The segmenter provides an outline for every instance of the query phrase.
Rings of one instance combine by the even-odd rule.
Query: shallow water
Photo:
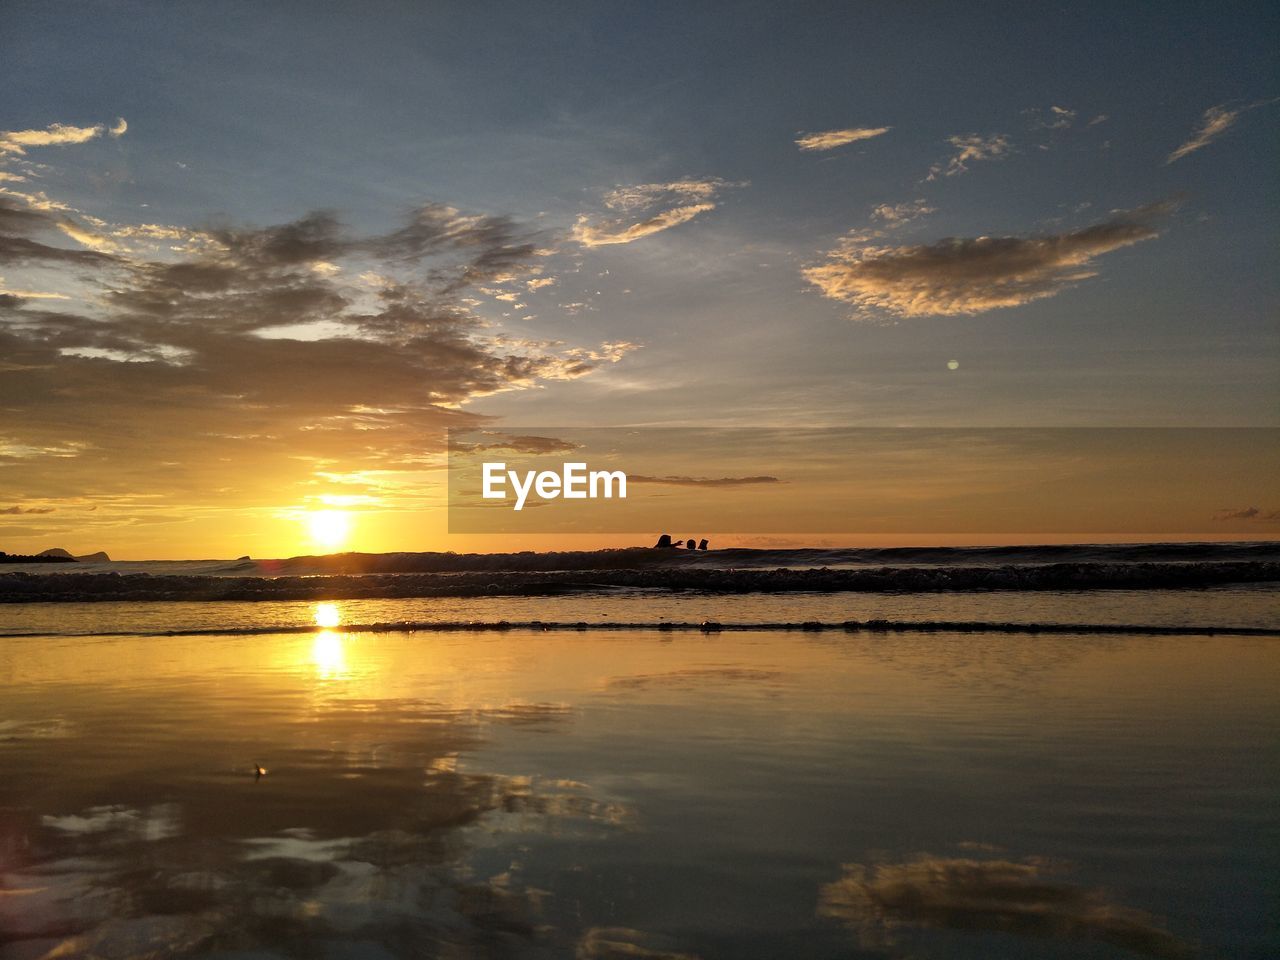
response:
[[[1280,641],[1256,638],[955,635],[560,633],[359,634],[332,630],[308,636],[6,638],[0,654],[0,957],[82,956],[359,957],[479,956],[680,957],[1260,957],[1280,949],[1275,910],[1280,858],[1274,811],[1280,808]]]

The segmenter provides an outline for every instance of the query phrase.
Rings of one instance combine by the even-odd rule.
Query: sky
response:
[[[7,3],[0,14],[0,522],[0,548],[16,554],[55,546],[122,557],[280,556],[338,545],[362,550],[502,548],[493,541],[446,533],[444,428],[603,427],[1276,427],[1280,396],[1276,228],[1280,13],[1269,4],[625,3]],[[1262,536],[1280,501],[1219,503]],[[1213,532],[1201,513],[1183,528]]]

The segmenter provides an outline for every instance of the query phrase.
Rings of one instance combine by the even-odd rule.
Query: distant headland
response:
[[[109,555],[104,551],[77,556],[62,548],[51,548],[35,555],[8,554],[4,551],[0,551],[0,563],[64,563],[87,562],[111,562]]]

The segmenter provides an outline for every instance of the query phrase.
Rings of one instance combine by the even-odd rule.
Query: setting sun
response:
[[[305,519],[312,542],[318,546],[329,549],[334,549],[343,545],[349,538],[352,524],[350,515],[344,511],[326,510],[306,514]]]

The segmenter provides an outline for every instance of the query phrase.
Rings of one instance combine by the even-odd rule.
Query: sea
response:
[[[586,958],[1267,958],[1280,955],[1280,581],[1165,589],[854,590],[721,593],[613,586],[553,594],[287,600],[0,602],[0,959],[272,958],[549,957]],[[734,569],[820,569],[1272,561],[1274,544],[727,552],[669,562]],[[15,566],[0,576],[0,601],[11,578],[96,573],[156,577],[325,576],[330,566],[299,560],[267,569],[253,561]],[[539,555],[512,555],[510,570],[555,568]]]

